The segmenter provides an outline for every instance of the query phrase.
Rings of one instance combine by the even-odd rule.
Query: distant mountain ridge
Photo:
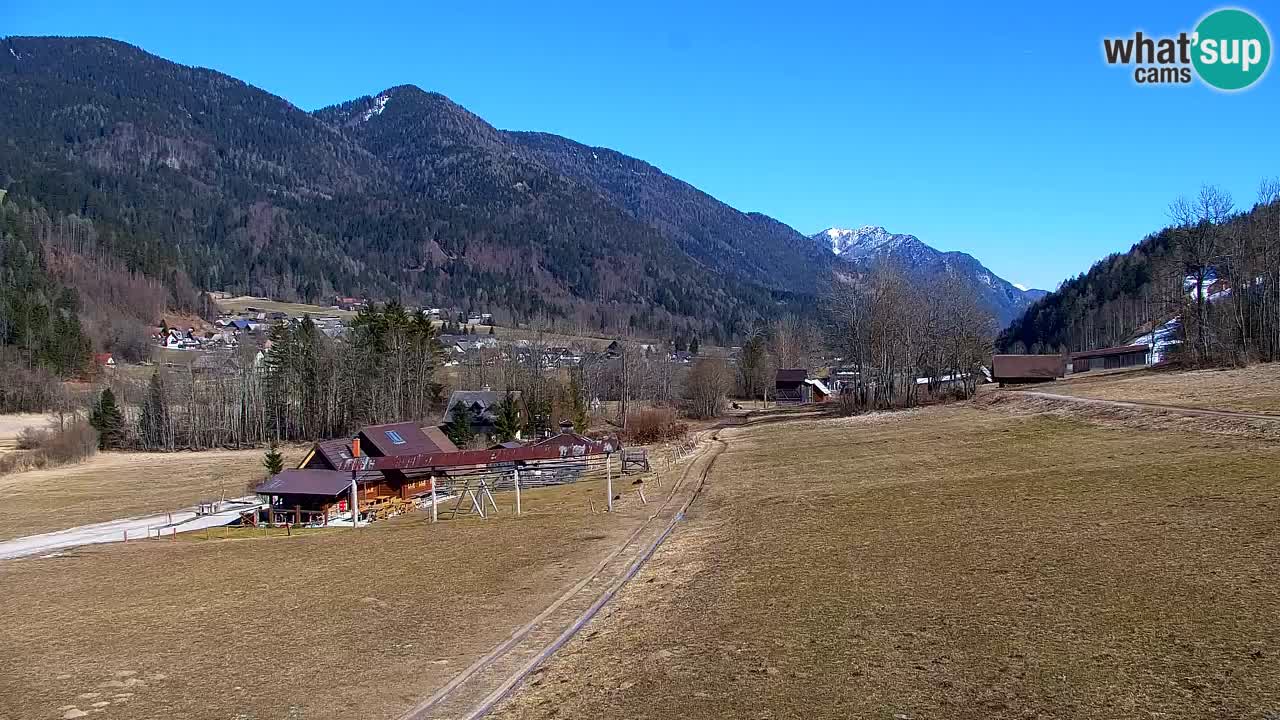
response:
[[[810,236],[815,243],[827,246],[835,257],[856,264],[865,264],[884,259],[893,259],[908,271],[922,278],[933,278],[952,272],[962,277],[974,294],[991,310],[1001,327],[1005,327],[1024,312],[1026,308],[1047,293],[1042,290],[1021,288],[999,277],[970,255],[958,251],[942,252],[926,244],[914,235],[888,232],[884,227],[867,225],[856,229],[832,227]]]
[[[0,41],[0,182],[12,202],[35,202],[56,216],[76,216],[94,223],[99,249],[187,294],[196,287],[317,302],[338,294],[499,311],[507,321],[546,319],[617,332],[640,330],[659,336],[689,333],[724,343],[771,313],[812,306],[813,294],[836,261],[815,251],[795,252],[796,231],[762,215],[741,212],[637,159],[600,148],[591,151],[609,160],[609,169],[579,167],[587,147],[556,136],[501,131],[442,95],[405,85],[308,113],[281,98],[214,70],[172,63],[128,44],[104,38],[2,37]],[[635,172],[644,175],[632,183],[620,179]]]

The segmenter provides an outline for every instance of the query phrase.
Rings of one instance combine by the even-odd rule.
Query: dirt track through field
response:
[[[1197,408],[1148,402],[1099,399],[1034,391],[1015,391],[1022,395],[1054,400],[1132,409],[1153,409],[1198,416],[1235,418],[1249,420],[1259,420],[1280,422],[1280,416],[1227,410]]]
[[[692,461],[685,466],[659,508],[616,550],[604,559],[594,570],[527,624],[517,629],[510,637],[456,676],[442,688],[401,716],[401,720],[426,720],[430,718],[480,718],[510,694],[525,679],[582,629],[642,567],[674,529],[701,490],[719,455],[726,445],[714,430]]]

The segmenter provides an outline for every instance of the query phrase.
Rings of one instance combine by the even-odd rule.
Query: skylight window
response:
[[[385,432],[386,436],[390,439],[393,444],[398,445],[407,443],[405,440],[397,431],[389,430]]]

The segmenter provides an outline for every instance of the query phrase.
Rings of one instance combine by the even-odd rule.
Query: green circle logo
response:
[[[1212,87],[1229,91],[1247,88],[1263,76],[1269,63],[1271,52],[1271,39],[1265,26],[1253,14],[1237,9],[1222,9],[1209,14],[1197,25],[1193,42],[1195,46],[1192,61],[1201,79]]]

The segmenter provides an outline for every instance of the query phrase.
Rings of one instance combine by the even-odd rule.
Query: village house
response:
[[[481,390],[456,390],[450,395],[443,421],[446,425],[453,420],[455,409],[460,402],[470,409],[472,433],[489,438],[494,434],[498,408],[508,393],[491,390],[486,387]],[[520,407],[522,395],[520,391],[511,391],[512,398]],[[523,409],[520,416],[523,418]]]

